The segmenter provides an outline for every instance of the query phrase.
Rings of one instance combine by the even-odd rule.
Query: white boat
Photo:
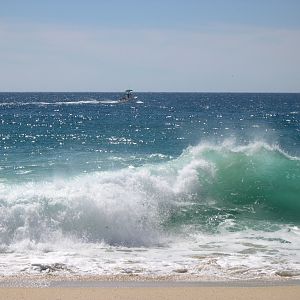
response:
[[[127,102],[134,99],[138,99],[136,98],[138,97],[133,95],[133,90],[129,89],[125,91],[123,96],[119,99],[119,102]]]

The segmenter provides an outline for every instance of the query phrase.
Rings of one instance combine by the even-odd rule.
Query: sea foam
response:
[[[207,222],[210,217],[218,217],[221,221],[231,217],[236,222],[243,222],[243,217],[263,220],[276,218],[280,215],[282,219],[299,222],[299,185],[300,171],[298,158],[292,158],[279,149],[262,143],[242,147],[225,144],[217,146],[204,144],[186,149],[180,157],[163,163],[148,165],[136,168],[126,168],[114,171],[96,172],[70,178],[14,184],[0,183],[1,201],[1,224],[0,240],[1,244],[10,244],[27,238],[37,242],[44,241],[56,233],[68,237],[72,237],[90,242],[105,242],[112,245],[151,245],[159,243],[161,236],[168,233],[168,225],[171,219],[174,226],[178,227],[193,223],[197,225]],[[236,216],[227,213],[235,210]]]

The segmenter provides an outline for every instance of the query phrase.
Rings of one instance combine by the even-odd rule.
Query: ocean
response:
[[[300,94],[234,93],[152,93],[136,93],[138,98],[126,103],[117,103],[121,93],[0,93],[0,276],[49,274],[58,275],[128,275],[142,278],[146,276],[169,278],[187,276],[212,280],[300,278]]]

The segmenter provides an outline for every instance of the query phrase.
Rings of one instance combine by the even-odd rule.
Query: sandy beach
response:
[[[6,281],[6,283],[1,285],[0,292],[0,300],[14,300],[18,299],[31,300],[43,299],[44,300],[56,300],[107,299],[126,299],[130,300],[139,299],[151,300],[158,299],[187,299],[191,300],[196,299],[205,299],[209,300],[216,299],[221,299],[225,300],[240,299],[246,300],[255,299],[279,300],[284,299],[294,300],[299,299],[300,289],[300,285],[299,281],[268,282],[212,282],[174,282],[168,281],[160,282],[146,281],[148,282],[133,281],[72,281],[68,282],[60,281],[47,282],[47,287],[37,283],[37,287],[31,287],[35,284],[28,285],[27,281],[22,288],[22,282],[19,282],[19,288],[15,281],[10,285],[10,281]]]
[[[96,299],[128,299],[132,300],[137,299],[147,299],[151,300],[158,299],[187,299],[191,300],[196,299],[224,299],[241,299],[245,300],[256,299],[280,300],[285,299],[293,300],[299,299],[300,290],[300,286],[287,286],[281,287],[278,286],[274,287],[189,287],[171,287],[131,288],[46,288],[0,288],[0,299],[7,300],[19,299],[30,300],[44,299],[45,300],[55,300]]]

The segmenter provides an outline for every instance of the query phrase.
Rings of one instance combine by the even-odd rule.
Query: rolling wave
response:
[[[0,245],[9,245],[26,239],[39,243],[51,239],[60,241],[61,237],[66,237],[93,243],[102,241],[111,245],[119,245],[134,246],[159,244],[165,235],[183,232],[190,233],[197,231],[213,231],[230,226],[229,230],[242,230],[242,225],[255,227],[258,223],[271,221],[300,224],[300,158],[290,156],[277,147],[262,143],[252,143],[243,147],[226,142],[220,145],[207,144],[203,143],[197,146],[188,148],[177,158],[164,163],[145,165],[141,167],[86,174],[77,177],[19,184],[0,183]]]

